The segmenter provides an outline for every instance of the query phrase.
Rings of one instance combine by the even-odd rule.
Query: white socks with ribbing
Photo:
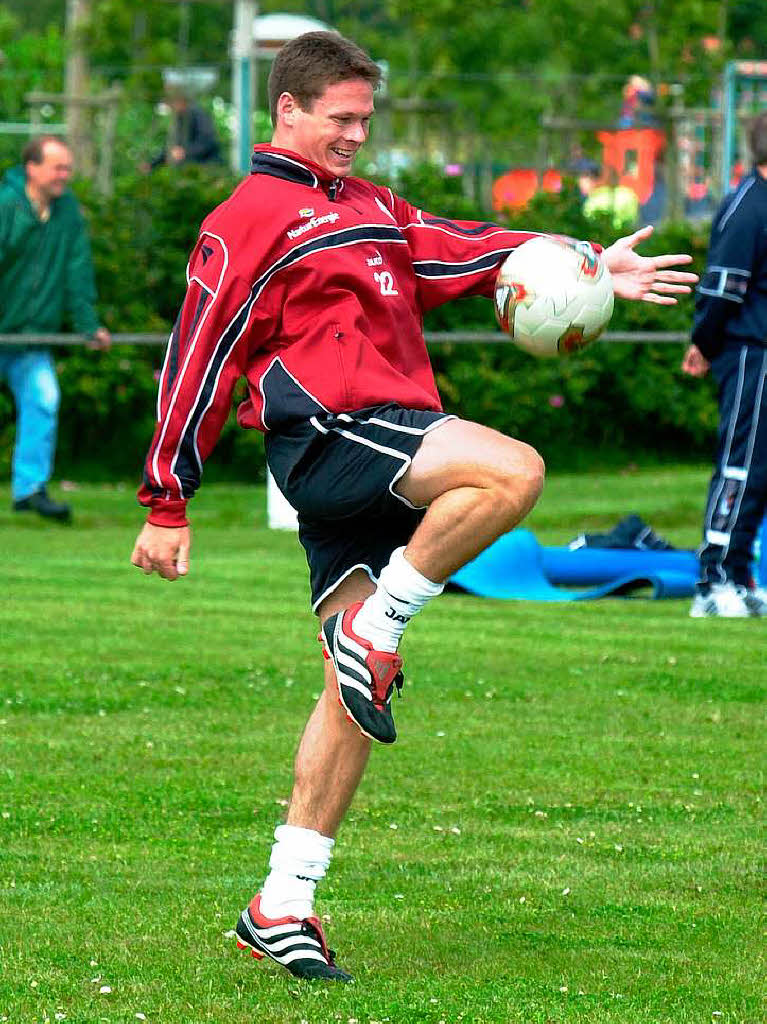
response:
[[[428,601],[442,593],[445,585],[432,582],[411,565],[404,556],[405,547],[400,547],[393,552],[389,562],[381,572],[375,592],[367,598],[353,620],[354,631],[372,644],[375,650],[393,653],[397,650],[400,639],[408,622]]]
[[[270,872],[261,890],[261,911],[266,917],[273,918],[292,916],[302,920],[313,915],[313,899],[316,883],[323,878],[329,865],[335,840],[313,830],[290,825],[280,825],[275,830],[275,839],[270,858]]]

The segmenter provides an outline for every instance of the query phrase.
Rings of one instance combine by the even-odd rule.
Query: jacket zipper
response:
[[[341,325],[337,323],[333,323],[332,328],[338,362],[340,379],[342,384],[345,403],[349,404],[351,397],[349,393],[348,384],[344,368],[344,363],[341,350],[341,341],[344,336]]]

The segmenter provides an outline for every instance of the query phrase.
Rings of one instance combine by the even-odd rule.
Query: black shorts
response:
[[[268,465],[282,493],[298,513],[299,536],[309,563],[313,611],[354,569],[363,569],[375,581],[395,549],[407,543],[426,510],[412,506],[406,499],[394,492],[394,485],[407,470],[426,433],[452,417],[440,412],[412,410],[391,404],[341,414],[323,413],[274,433],[267,433],[265,445]]]

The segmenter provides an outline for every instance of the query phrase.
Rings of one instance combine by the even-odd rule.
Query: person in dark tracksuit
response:
[[[767,615],[767,591],[754,586],[749,572],[754,540],[767,504],[767,111],[756,117],[750,127],[749,140],[755,165],[751,173],[724,200],[713,221],[706,271],[698,288],[691,342],[681,368],[691,375],[701,377],[711,370],[717,382],[720,418],[716,456],[706,504],[700,560],[700,577],[690,616],[742,617]]]

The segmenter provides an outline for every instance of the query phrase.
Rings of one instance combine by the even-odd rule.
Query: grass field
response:
[[[321,658],[307,601],[304,560],[294,535],[266,531],[262,490],[209,484],[194,501],[193,574],[175,585],[142,576],[127,561],[141,518],[130,487],[84,487],[72,495],[77,523],[69,529],[11,515],[7,487],[0,495],[0,1022],[307,1024],[581,1022],[592,1024],[761,1024],[766,1020],[763,964],[762,811],[767,621],[689,620],[687,601],[612,600],[563,606],[494,602],[447,594],[413,622],[405,641],[406,697],[395,709],[401,738],[393,749],[376,749],[317,902],[340,963],[355,973],[354,986],[313,986],[294,982],[281,968],[239,954],[230,935],[239,912],[263,879],[274,827],[290,791],[292,751],[320,687]],[[697,544],[706,470],[668,468],[551,479],[530,524],[545,543],[563,543],[584,529],[610,528],[625,512],[636,511],[679,546]]]

